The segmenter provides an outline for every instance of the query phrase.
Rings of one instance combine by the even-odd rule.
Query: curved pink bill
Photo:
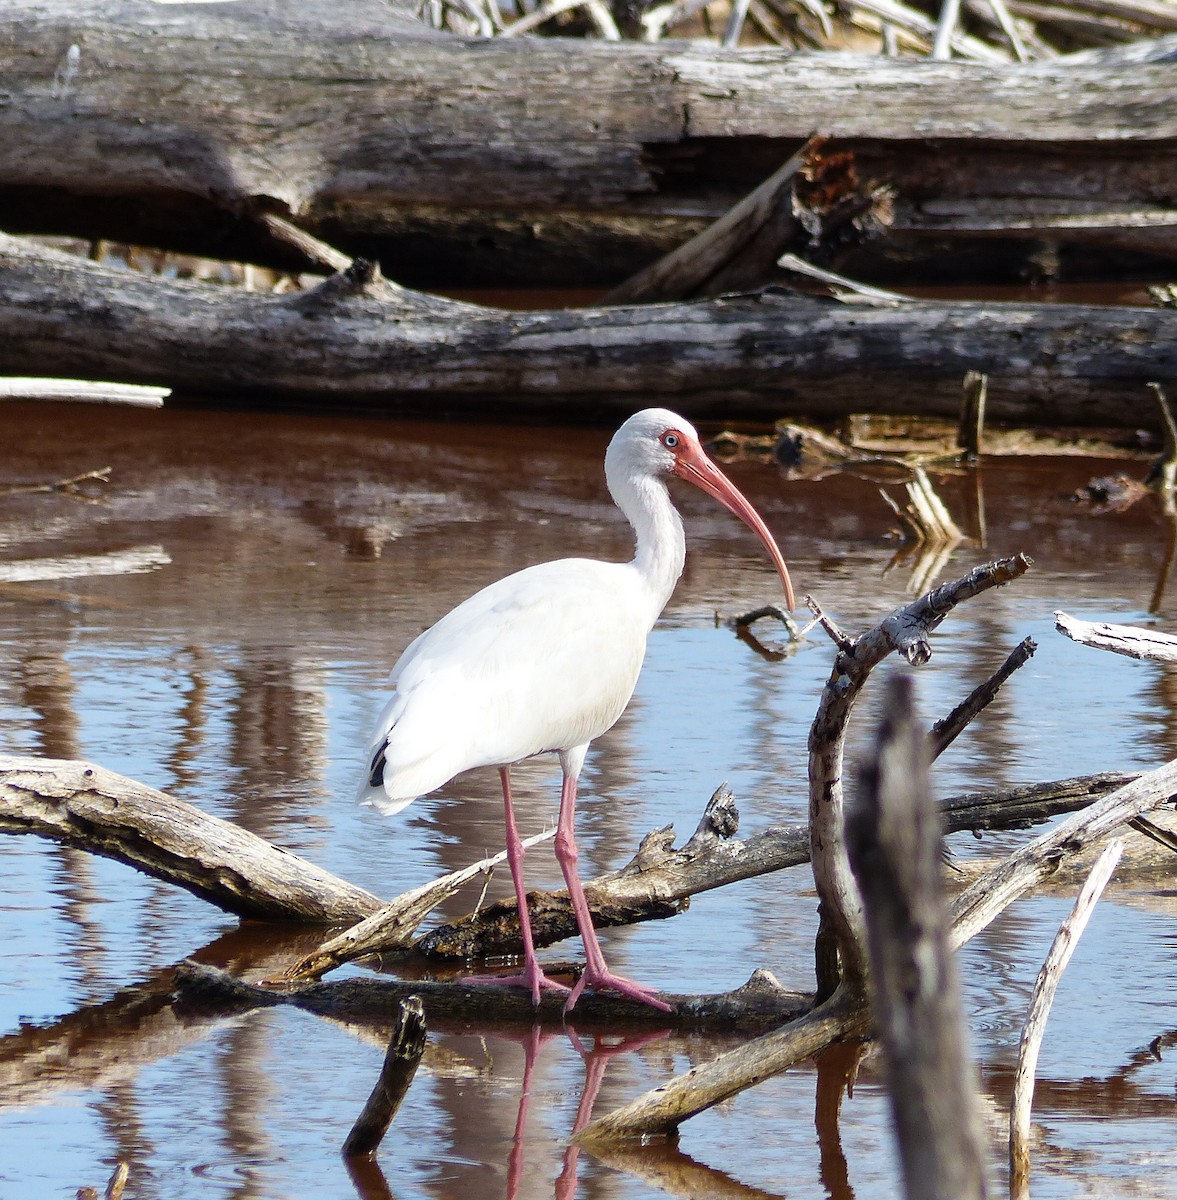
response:
[[[795,607],[794,594],[788,570],[781,551],[763,521],[747,499],[707,456],[699,444],[692,439],[684,437],[677,453],[674,473],[712,496],[738,517],[756,533],[768,551],[782,581],[788,610],[792,611]]]

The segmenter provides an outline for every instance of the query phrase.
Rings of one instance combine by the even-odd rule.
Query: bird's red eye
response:
[[[680,438],[678,434],[672,431],[667,431],[662,436],[660,440],[665,447],[672,450],[677,448],[680,443]]]

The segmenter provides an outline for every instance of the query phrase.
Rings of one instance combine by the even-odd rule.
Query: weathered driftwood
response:
[[[1164,661],[1177,661],[1177,636],[1160,631],[1118,624],[1083,621],[1060,611],[1054,613],[1057,631],[1078,643],[1139,659],[1154,659]]]
[[[1063,821],[1044,834],[1015,851],[954,898],[951,905],[954,946],[962,945],[982,930],[1019,896],[1054,873],[1065,859],[1073,858],[1110,835],[1132,819],[1177,798],[1177,759],[1163,766],[1140,776]]]
[[[381,411],[469,410],[509,402],[516,412],[628,411],[659,397],[697,417],[739,410],[746,416],[776,417],[789,408],[822,417],[883,411],[956,416],[963,372],[975,368],[989,372],[989,416],[1014,422],[1154,426],[1159,418],[1145,385],[1152,378],[1177,376],[1176,314],[1160,309],[922,301],[891,307],[847,306],[833,300],[777,290],[680,304],[517,313],[460,303],[396,288],[360,261],[310,291],[280,296],[139,275],[0,236],[0,371],[32,371],[51,345],[53,360],[65,372],[166,385],[223,396],[237,394]]]
[[[774,825],[738,840],[738,813],[732,793],[722,786],[712,797],[694,834],[682,847],[675,847],[670,827],[647,833],[634,857],[619,870],[601,876],[585,885],[596,924],[602,927],[664,917],[685,908],[690,898],[714,889],[806,863],[811,856],[807,824]],[[1081,808],[1137,776],[1125,773],[1109,773],[948,798],[940,803],[948,831],[1021,828]],[[519,954],[521,946],[514,900],[502,900],[449,925],[439,926],[415,940],[412,949],[429,957],[459,960],[491,955]],[[530,893],[530,909],[536,945],[550,945],[578,933],[566,890]]]
[[[1025,64],[898,61],[854,55],[547,39],[472,40],[437,33],[376,0],[171,6],[165,19],[149,0],[7,0],[0,12],[0,70],[6,85],[0,120],[0,227],[108,237],[290,267],[291,258],[256,221],[259,212],[278,211],[349,252],[377,255],[404,279],[421,285],[574,283],[613,285],[717,218],[817,130],[853,148],[861,177],[892,185],[899,198],[888,257],[905,250],[943,265],[947,243],[971,242],[974,265],[987,270],[1016,246],[1019,267],[1046,242],[1070,256],[1092,244],[1154,262],[1175,257],[1177,221],[1167,198],[1177,152],[1173,38],[1115,52]],[[874,0],[882,20],[903,20],[903,13]]]
[[[821,917],[817,951],[818,997],[830,996],[845,978],[853,991],[861,989],[865,976],[865,941],[860,898],[846,855],[844,832],[843,759],[849,716],[873,668],[895,651],[913,665],[923,665],[931,656],[930,634],[956,606],[995,586],[1002,586],[1023,574],[1031,564],[1027,556],[1021,555],[983,565],[889,615],[875,627],[856,638],[849,638],[823,618],[822,623],[839,648],[809,734],[809,823],[812,861]]]
[[[289,979],[309,979],[363,954],[412,950],[440,958],[470,958],[519,953],[518,917],[512,902],[495,903],[455,925],[412,936],[425,915],[476,874],[484,873],[503,858],[501,853],[406,892],[386,905],[299,858],[152,788],[81,761],[0,758],[0,832],[37,834],[125,862],[233,912],[279,920],[341,921],[371,911],[367,917],[305,954],[282,975]],[[724,786],[713,795],[693,836],[676,849],[669,827],[646,835],[629,864],[586,885],[598,926],[666,917],[685,908],[690,895],[808,862],[808,834],[806,825],[774,825],[744,840],[737,839],[738,816],[733,795]],[[1026,786],[1003,792],[969,794],[944,801],[946,825],[955,831],[1020,827],[1082,807],[1133,776],[1108,774]],[[577,927],[566,892],[531,892],[537,944],[548,945],[576,934]],[[273,871],[280,873],[281,887],[271,885]],[[528,841],[532,845],[551,835],[541,833]]]
[[[834,1041],[867,1033],[872,1027],[864,994],[843,985],[826,1001],[804,1017],[674,1079],[589,1124],[579,1137],[585,1144],[671,1135],[684,1120],[824,1049]],[[1177,794],[1177,764],[1176,760],[1130,782],[1010,856],[955,899],[949,907],[952,919],[951,944],[955,949],[977,933],[1030,887],[1138,814],[1159,806]]]
[[[1030,1146],[1030,1122],[1036,1067],[1047,1018],[1061,976],[1123,852],[1125,844],[1123,838],[1113,838],[1106,845],[1083,887],[1071,912],[1061,925],[1035,983],[1029,1011],[1021,1035],[1010,1108],[1009,1160],[1011,1180],[1011,1197],[1024,1200],[1029,1196]]]
[[[943,843],[939,818],[928,787],[928,737],[916,724],[912,679],[894,674],[887,683],[883,714],[872,754],[861,773],[857,802],[846,817],[846,834],[850,861],[863,898],[868,950],[871,1009],[878,1034],[908,1200],[979,1200],[986,1195],[985,1150],[977,1103],[978,1079],[965,1047],[963,1007],[955,959],[950,950],[942,866]]]
[[[175,985],[179,1001],[186,1006],[211,1006],[219,1010],[289,1004],[316,1014],[343,1020],[369,1021],[389,1019],[397,1004],[411,996],[419,997],[430,1025],[450,1020],[564,1024],[563,996],[545,992],[537,1009],[526,990],[470,981],[399,980],[364,976],[303,985],[281,990],[258,987],[217,968],[188,961],[176,968]],[[670,1027],[761,1029],[777,1026],[810,1008],[813,995],[784,988],[770,973],[758,969],[743,986],[725,993],[680,995],[659,992],[657,997],[672,1007],[669,1014],[610,993],[585,992],[576,1006],[576,1026],[586,1028],[637,1024]],[[562,969],[544,966],[549,973],[564,974]]]
[[[1001,666],[990,678],[979,685],[945,717],[935,723],[929,733],[930,751],[933,760],[946,750],[978,713],[994,700],[1004,682],[1033,656],[1038,647],[1032,638],[1026,637],[1010,654]]]
[[[103,383],[81,380],[33,377],[0,377],[0,400],[30,399],[88,403],[103,403],[126,404],[141,407],[160,407],[170,393],[170,388],[114,383]]]
[[[724,786],[713,794],[693,835],[680,847],[675,848],[672,826],[651,831],[642,840],[633,858],[618,871],[608,873],[584,885],[595,925],[602,928],[671,916],[686,909],[692,896],[736,881],[767,873],[799,853],[805,832],[789,826],[774,827],[774,836],[737,841],[739,815],[733,794]],[[517,954],[521,948],[516,906],[512,900],[492,904],[460,922],[436,928],[419,939],[413,948],[430,957],[462,959],[475,955]],[[548,945],[577,933],[567,890],[530,893],[529,909],[536,946]]]
[[[374,1088],[343,1144],[342,1152],[345,1157],[370,1156],[374,1154],[406,1094],[425,1049],[426,1041],[426,1028],[423,1008],[418,997],[411,996],[400,1002],[380,1075]]]
[[[281,973],[280,979],[287,982],[318,977],[337,966],[367,954],[390,952],[409,949],[414,944],[414,936],[422,920],[446,899],[479,874],[487,875],[507,858],[505,850],[402,894],[362,921],[329,939]],[[522,846],[529,848],[553,837],[554,829],[525,839]]]
[[[327,921],[354,920],[369,914],[381,906],[378,898],[232,824],[138,782],[86,762],[0,756],[0,832],[35,833],[68,845],[113,857],[150,875],[179,885],[227,911],[246,917]]]

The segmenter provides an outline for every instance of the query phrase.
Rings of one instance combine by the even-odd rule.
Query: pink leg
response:
[[[499,772],[503,791],[506,835],[506,851],[517,901],[521,935],[524,947],[524,971],[520,974],[479,978],[478,982],[525,987],[531,991],[534,1006],[539,1006],[541,989],[568,992],[568,988],[546,976],[539,967],[535,951],[528,909],[523,869],[525,850],[516,828],[510,789],[509,767],[502,767]]]
[[[555,853],[566,882],[586,951],[586,968],[574,987],[565,1005],[565,1012],[570,1012],[586,987],[611,989],[631,998],[667,1012],[671,1011],[670,1006],[656,998],[655,990],[613,974],[608,970],[594,928],[590,911],[577,869],[578,854],[574,833],[577,778],[565,768],[560,810],[555,843]]]

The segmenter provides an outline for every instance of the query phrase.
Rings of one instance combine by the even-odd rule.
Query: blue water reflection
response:
[[[60,497],[23,501],[0,513],[4,552],[21,559],[158,543],[171,561],[151,573],[57,579],[0,587],[0,727],[9,752],[86,757],[241,824],[380,895],[390,897],[502,845],[495,773],[471,773],[389,820],[353,804],[361,751],[395,654],[425,624],[486,581],[529,562],[572,552],[623,556],[629,542],[598,481],[606,430],[564,431],[554,447],[541,430],[190,414],[79,414],[73,437],[33,440],[43,415],[14,409],[24,474],[61,477],[101,456],[116,463],[111,499],[92,511]],[[295,958],[204,903],[117,864],[29,838],[0,839],[0,1197],[27,1200],[103,1185],[117,1159],[131,1160],[134,1196],[255,1197],[356,1194],[337,1152],[384,1055],[380,1036],[282,1009],[208,1023],[179,1021],[152,982],[193,952],[255,973]],[[1081,461],[987,467],[989,548],[959,547],[941,579],[995,554],[1027,549],[1038,563],[1027,579],[957,610],[935,638],[933,661],[918,674],[925,717],[942,717],[1026,635],[1040,648],[988,712],[936,764],[941,795],[1090,772],[1148,768],[1177,754],[1171,671],[1077,647],[1053,632],[1053,609],[1131,623],[1171,617],[1172,599],[1150,618],[1165,526],[1144,508],[1120,521],[1083,514],[1064,499],[1094,468]],[[648,830],[671,823],[684,841],[719,783],[735,790],[745,832],[806,817],[807,731],[834,652],[821,631],[778,662],[760,658],[716,620],[775,598],[773,578],[755,543],[703,498],[685,496],[689,569],[654,636],[635,699],[625,717],[593,747],[583,776],[579,828],[585,878],[623,864]],[[1035,1196],[1096,1195],[1108,1180],[1143,1179],[1149,1196],[1175,1195],[1169,1059],[1133,1064],[1132,1055],[1172,1026],[1171,886],[1105,900],[1064,980],[1042,1055],[1040,1117],[1049,1136]],[[586,1079],[586,1058],[563,1036],[526,1051],[499,1030],[438,1032],[380,1158],[399,1198],[505,1194],[512,1177],[521,1197],[553,1195]],[[671,1173],[745,1195],[835,1196],[829,1147],[814,1130],[816,1070],[795,1070],[687,1124],[678,1159],[623,1168],[582,1156],[575,1166],[581,1194],[632,1200],[665,1193]],[[616,969],[672,991],[727,990],[765,966],[789,986],[810,987],[816,902],[809,873],[802,869],[696,897],[687,914],[602,936]],[[852,634],[909,599],[910,568],[891,564],[887,516],[870,481],[785,482],[773,466],[741,465],[732,472],[783,541],[797,585]],[[1003,1096],[1029,988],[1070,896],[1023,900],[961,955],[967,1007],[986,1080]],[[842,1110],[839,1135],[847,1182],[858,1198],[893,1196],[897,1177],[883,1094],[869,1065]],[[731,1043],[698,1036],[671,1039],[612,1057],[600,1083],[599,1113]],[[559,783],[554,762],[520,768],[516,794],[524,833],[554,822]],[[964,859],[1018,843],[1020,833],[974,841],[965,833],[953,845]],[[527,861],[534,887],[560,881],[548,846]],[[878,689],[867,689],[851,752],[869,735]],[[516,1130],[525,1064],[532,1095],[522,1142]],[[477,902],[478,885],[443,907],[453,917]],[[141,1013],[119,990],[144,983]],[[1115,1086],[1127,1097],[1107,1111],[1098,1098]],[[503,871],[489,894],[510,891]]]

